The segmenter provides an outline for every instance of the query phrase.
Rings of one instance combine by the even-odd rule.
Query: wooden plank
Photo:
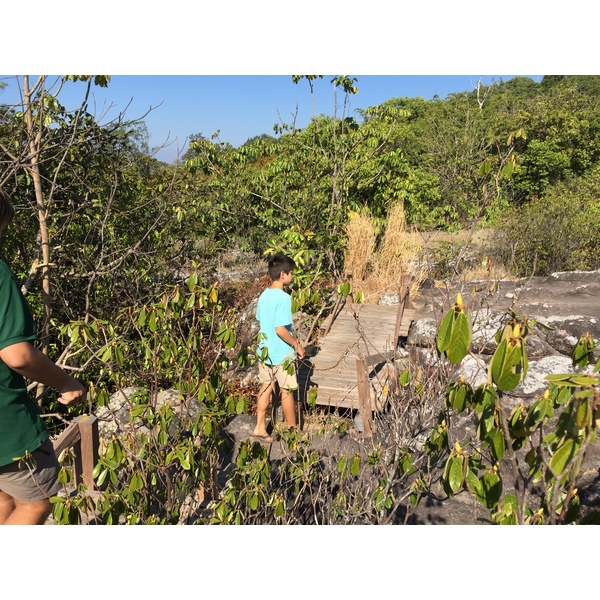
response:
[[[391,361],[394,356],[399,337],[407,335],[416,311],[406,308],[406,302],[402,308],[397,305],[385,306],[356,304],[348,305],[338,313],[334,321],[330,325],[329,334],[321,339],[317,353],[311,359],[311,368],[306,370],[304,377],[299,375],[299,380],[306,390],[312,386],[318,387],[317,404],[322,405],[359,409],[368,412],[367,403],[373,408],[385,400],[384,387],[390,384],[390,373],[376,371],[371,367]],[[358,368],[359,361],[363,370],[362,377]]]

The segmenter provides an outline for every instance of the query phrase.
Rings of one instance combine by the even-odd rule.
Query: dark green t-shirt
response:
[[[35,402],[27,392],[25,379],[0,360],[0,466],[9,464],[16,458],[23,457],[26,451],[32,452],[49,436]],[[35,323],[25,299],[14,277],[5,263],[0,260],[0,350],[16,343],[37,339]]]

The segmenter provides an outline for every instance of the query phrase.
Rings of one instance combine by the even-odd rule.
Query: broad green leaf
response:
[[[463,469],[462,458],[458,456],[455,456],[449,459],[449,464],[447,480],[451,490],[454,494],[463,484]]]
[[[575,375],[570,378],[570,380],[573,384],[577,386],[593,386],[600,385],[600,381],[596,378],[590,376],[584,375]]]
[[[467,354],[469,350],[471,342],[471,328],[467,317],[464,312],[460,312],[456,317],[451,333],[450,345],[446,352],[447,359],[454,364],[459,364]]]
[[[256,510],[258,507],[259,502],[259,498],[257,493],[252,493],[250,497],[249,504],[249,505],[252,510]]]
[[[491,171],[491,163],[489,158],[486,158],[482,163],[480,166],[479,171],[479,175],[483,177],[484,176],[488,175]]]
[[[552,383],[558,384],[557,383],[566,381],[570,380],[573,374],[567,374],[550,374],[545,377],[546,380]]]
[[[445,316],[440,325],[436,341],[436,345],[439,352],[443,353],[446,351],[450,344],[455,317],[455,311],[452,307]]]
[[[542,398],[537,400],[529,407],[525,421],[525,426],[531,429],[535,428],[544,421],[546,417],[550,418],[554,415],[552,398]]]
[[[470,469],[469,469],[467,473],[466,481],[468,489],[474,494],[476,498],[479,502],[483,502],[482,498],[483,488],[479,479],[475,473]]]
[[[579,448],[580,444],[574,439],[568,438],[556,451],[550,461],[550,467],[558,477],[563,473],[567,464],[575,455]]]
[[[581,400],[581,401],[577,409],[575,417],[575,423],[579,429],[583,429],[589,425],[590,421],[590,406],[588,400],[585,398]]]
[[[492,438],[490,448],[494,457],[495,457],[497,461],[501,461],[503,459],[505,451],[505,440],[503,432],[500,428],[496,428]]]
[[[589,357],[589,352],[587,340],[584,338],[580,338],[574,348],[572,353],[572,357],[573,365],[582,368],[588,365]]]
[[[404,387],[409,384],[411,378],[410,373],[408,369],[405,369],[402,373],[399,378],[399,382],[402,387]]]
[[[518,385],[521,378],[520,374],[515,372],[516,366],[520,364],[522,359],[521,348],[516,345],[511,347],[506,339],[503,339],[496,350],[492,359],[491,366],[492,381],[500,391],[508,391],[513,389]]]
[[[498,475],[495,471],[491,470],[485,472],[481,479],[481,481],[483,492],[483,502],[486,507],[490,509],[495,507],[498,503],[502,492],[502,484]]]

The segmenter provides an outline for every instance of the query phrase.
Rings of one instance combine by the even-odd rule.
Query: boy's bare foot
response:
[[[269,443],[273,442],[273,438],[266,432],[262,434],[259,434],[255,432],[253,432],[252,437],[253,437],[262,441]]]

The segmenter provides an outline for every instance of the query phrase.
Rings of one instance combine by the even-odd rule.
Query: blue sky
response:
[[[201,133],[208,138],[218,131],[220,140],[238,147],[250,137],[264,133],[273,135],[273,125],[282,121],[291,125],[297,108],[296,127],[305,127],[314,112],[308,82],[304,80],[294,84],[290,75],[114,75],[107,88],[94,87],[89,109],[105,122],[125,110],[129,119],[141,117],[152,106],[153,110],[144,118],[149,131],[151,147],[166,146],[157,152],[156,158],[171,163],[187,146],[187,139],[190,134]],[[428,100],[437,95],[443,99],[451,93],[473,90],[480,79],[485,83],[513,77],[508,75],[356,75],[358,94],[350,97],[350,111],[380,104],[394,97],[422,97]],[[315,81],[315,110],[317,114],[333,114],[334,106],[331,75]],[[80,82],[69,82],[60,93],[59,99],[67,109],[78,107],[86,86]],[[0,80],[8,84],[0,93],[0,103],[11,104],[19,99],[19,85],[15,76],[0,76]],[[539,82],[542,76],[529,76]]]
[[[271,0],[246,1],[234,0],[209,5],[172,0],[158,10],[147,10],[141,3],[110,0],[84,8],[77,0],[64,0],[61,11],[47,11],[47,3],[35,0],[45,18],[28,22],[26,38],[22,27],[7,27],[4,31],[0,72],[11,74],[34,73],[101,73],[113,76],[108,89],[93,91],[98,109],[113,104],[108,119],[127,107],[127,118],[138,118],[151,107],[158,107],[145,118],[153,147],[173,142],[156,156],[168,162],[187,147],[187,136],[200,132],[208,138],[219,129],[219,140],[238,146],[253,136],[272,132],[280,117],[289,124],[298,105],[297,127],[304,127],[313,114],[307,82],[291,83],[292,73],[330,74],[316,85],[316,113],[332,114],[333,104],[330,75],[357,73],[359,94],[352,97],[352,109],[368,107],[398,96],[446,97],[448,93],[472,90],[480,76],[486,82],[513,74],[591,74],[600,72],[597,58],[595,20],[580,17],[590,12],[583,0],[571,0],[568,10],[539,10],[539,4],[507,0],[500,7],[471,0],[452,3],[442,0],[429,0],[419,5],[372,0],[367,5],[351,10],[340,3],[306,0],[299,5],[287,5]],[[22,9],[10,2],[3,10],[4,23],[22,21]],[[83,85],[71,85],[72,100],[62,95],[64,105],[75,104]],[[11,88],[0,93],[0,102],[9,102]]]

